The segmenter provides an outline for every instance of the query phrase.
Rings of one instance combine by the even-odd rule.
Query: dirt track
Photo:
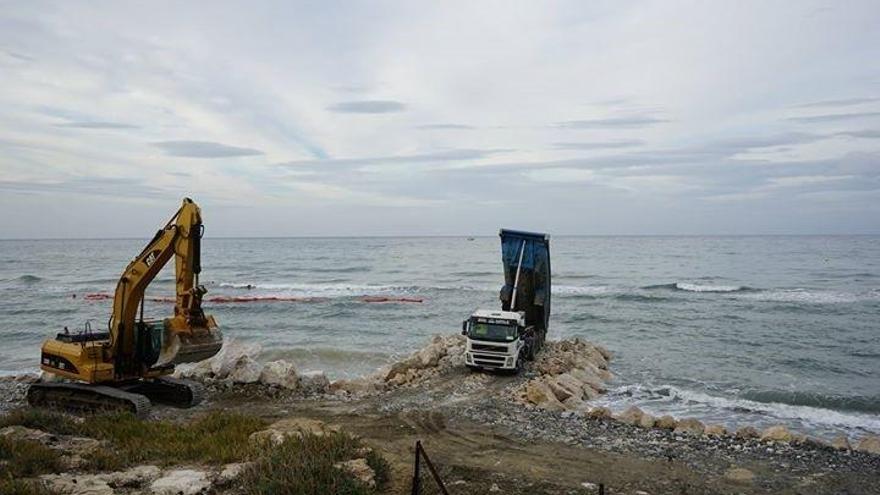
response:
[[[452,494],[506,493],[521,494],[599,493],[596,485],[603,483],[608,494],[663,493],[688,494],[743,493],[852,493],[880,493],[880,457],[859,453],[849,454],[825,448],[774,445],[732,439],[678,438],[669,432],[640,429],[609,420],[594,420],[526,409],[503,398],[504,391],[518,383],[524,377],[503,377],[458,370],[434,378],[427,384],[352,401],[266,399],[259,388],[242,389],[216,394],[212,401],[198,409],[221,408],[253,413],[271,420],[289,416],[304,416],[339,425],[359,435],[386,455],[393,467],[391,494],[409,494],[415,440],[421,440]],[[730,468],[744,468],[754,475],[753,481],[734,481],[725,476]],[[434,493],[425,471],[425,493]]]

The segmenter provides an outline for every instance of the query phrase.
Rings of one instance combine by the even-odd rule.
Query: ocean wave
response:
[[[468,286],[464,285],[456,286],[421,286],[327,283],[306,284],[298,283],[224,283],[216,284],[222,288],[244,290],[250,293],[257,290],[260,296],[293,296],[331,298],[373,296],[403,296],[417,294],[423,294],[429,291],[440,290],[467,291],[479,291],[496,290],[484,287]]]
[[[673,290],[691,292],[720,293],[745,292],[757,290],[747,286],[735,285],[698,284],[683,282],[674,282],[676,283],[649,285],[641,288],[645,290]]]
[[[753,295],[752,297],[763,301],[787,303],[826,304],[854,303],[863,301],[880,300],[880,293],[873,291],[861,293],[854,293],[824,290],[816,290],[801,288],[794,288],[792,289],[776,289],[763,291],[762,293]]]
[[[41,281],[46,280],[41,277],[35,275],[25,274],[27,275],[22,275],[12,280],[12,281],[29,284],[41,282]]]
[[[672,385],[652,386],[638,384],[621,386],[609,392],[608,401],[613,402],[615,396],[639,403],[647,403],[646,408],[663,409],[664,403],[680,409],[697,411],[702,408],[718,413],[727,411],[732,417],[745,414],[752,414],[765,417],[774,421],[796,421],[815,426],[863,429],[876,432],[880,431],[880,417],[876,413],[880,408],[880,397],[852,397],[832,396],[799,392],[747,392],[739,396],[722,397],[692,390],[683,389]]]
[[[620,292],[619,290],[608,286],[580,286],[556,285],[551,288],[552,293],[555,295],[569,295],[592,296],[598,296],[614,294]]]

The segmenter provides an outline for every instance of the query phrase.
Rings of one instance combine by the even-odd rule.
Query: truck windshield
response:
[[[479,322],[473,322],[470,329],[469,336],[474,339],[500,341],[511,341],[515,339],[517,335],[516,327],[511,325],[494,324]]]

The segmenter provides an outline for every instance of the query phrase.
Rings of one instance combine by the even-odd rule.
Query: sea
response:
[[[608,236],[551,236],[552,302],[549,339],[579,337],[604,345],[615,354],[610,367],[615,376],[607,394],[596,402],[618,411],[634,404],[653,414],[691,417],[728,426],[785,424],[796,431],[822,437],[880,433],[880,237],[874,236]],[[201,282],[208,290],[204,308],[216,318],[227,338],[261,345],[260,360],[288,359],[301,370],[323,370],[332,378],[362,376],[423,346],[433,334],[458,334],[463,320],[476,308],[497,308],[502,278],[499,237],[320,238],[204,238]],[[148,239],[78,240],[1,240],[0,254],[0,374],[15,374],[37,370],[41,340],[63,330],[106,329],[111,302],[99,295],[111,294],[124,267]],[[171,314],[174,286],[172,261],[149,288],[145,316],[160,318]]]

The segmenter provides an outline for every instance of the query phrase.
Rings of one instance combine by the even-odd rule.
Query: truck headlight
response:
[[[472,353],[468,353],[470,352],[466,353],[466,361],[467,363],[471,363],[473,362],[473,358]]]
[[[506,364],[506,366],[512,366],[514,358],[512,357],[507,357],[505,362]]]

